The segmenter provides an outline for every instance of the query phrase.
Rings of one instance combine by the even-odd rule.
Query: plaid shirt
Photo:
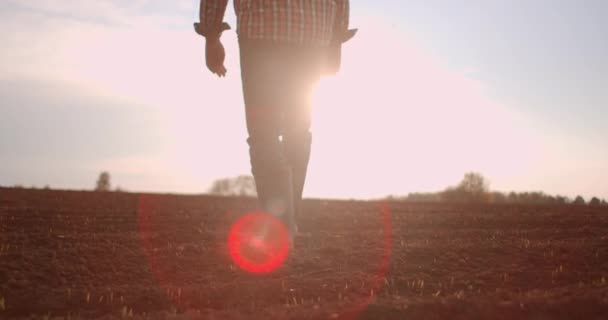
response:
[[[276,43],[300,45],[326,46],[333,42],[341,43],[346,39],[349,20],[349,0],[234,0],[234,7],[237,18],[237,33],[241,39],[267,40]],[[200,7],[200,22],[195,26],[197,33],[205,36],[217,34],[224,30],[223,20],[228,0],[201,0]]]

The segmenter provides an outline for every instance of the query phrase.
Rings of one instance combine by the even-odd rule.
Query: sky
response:
[[[608,83],[608,22],[601,15],[608,11],[608,1],[549,0],[377,1],[352,0],[351,5],[351,27],[360,29],[356,37],[344,46],[342,68],[338,76],[323,78],[314,94],[312,155],[305,193],[306,197],[369,198],[439,190],[458,183],[466,171],[475,171],[485,175],[494,191],[540,191],[560,195],[608,198],[608,95],[604,89]],[[228,77],[220,79],[206,71],[204,63],[204,40],[195,34],[191,24],[198,19],[198,1],[120,0],[75,1],[63,0],[5,0],[0,3],[0,115],[0,185],[45,186],[64,189],[92,189],[101,170],[109,171],[114,185],[130,191],[205,193],[215,179],[249,173],[249,165],[236,36],[232,30],[221,38],[226,46]],[[235,28],[236,24],[231,3],[225,19]]]

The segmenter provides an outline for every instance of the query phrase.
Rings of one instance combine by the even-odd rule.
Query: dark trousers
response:
[[[242,80],[251,168],[256,184],[259,202],[263,210],[282,218],[293,231],[300,206],[310,154],[312,136],[310,131],[311,123],[311,96],[313,87],[320,77],[322,52],[318,49],[298,47],[239,39]]]

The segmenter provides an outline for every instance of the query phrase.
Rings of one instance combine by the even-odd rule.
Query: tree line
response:
[[[479,203],[500,203],[523,204],[568,204],[598,206],[608,206],[607,200],[594,197],[588,200],[579,195],[574,198],[560,195],[550,195],[541,191],[523,192],[509,192],[491,191],[488,180],[481,173],[471,172],[465,174],[460,183],[455,186],[451,186],[439,192],[418,192],[410,193],[404,196],[389,195],[386,200],[421,202]],[[256,197],[256,188],[254,178],[249,175],[241,175],[236,177],[224,178],[215,180],[207,192],[214,195]],[[95,191],[111,191],[110,174],[105,171],[100,173],[95,186]],[[121,191],[120,187],[116,187],[116,191]]]
[[[424,202],[448,202],[471,203],[501,203],[524,204],[569,204],[599,206],[608,206],[607,200],[593,197],[587,201],[583,197],[579,195],[572,199],[566,196],[558,195],[550,195],[541,191],[523,192],[517,192],[513,191],[509,192],[491,191],[489,187],[489,181],[482,175],[475,172],[470,172],[465,174],[459,185],[451,186],[439,192],[411,193],[405,196],[388,196],[387,199],[401,201]]]

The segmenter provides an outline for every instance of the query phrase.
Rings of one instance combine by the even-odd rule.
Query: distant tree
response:
[[[605,199],[602,199],[601,204],[603,206],[607,206],[608,204]]]
[[[488,192],[489,188],[489,184],[485,178],[481,174],[473,172],[468,172],[470,173],[466,173],[463,179],[460,183],[458,187],[467,193],[473,195],[480,195]]]
[[[595,197],[594,197],[589,201],[589,205],[594,206],[600,206],[601,204],[601,202],[599,198]]]
[[[507,195],[504,194],[504,193],[496,191],[489,193],[489,201],[492,203],[506,203],[507,201]]]
[[[519,197],[517,193],[513,191],[512,191],[508,194],[507,199],[507,201],[510,203],[517,203],[519,201]]]
[[[542,204],[543,203],[549,203],[551,202],[550,197],[542,192],[531,192],[530,197],[531,195],[531,199],[530,199],[532,203]]]
[[[48,184],[44,186],[44,190],[50,190],[50,186]]]
[[[568,201],[567,197],[559,195],[558,194],[555,198],[555,203],[558,204],[564,204],[568,203]]]
[[[209,193],[219,195],[227,195],[231,193],[230,180],[229,178],[222,178],[224,179],[219,179],[214,181],[212,186],[209,191]]]
[[[448,187],[440,194],[441,200],[447,202],[461,202],[465,201],[465,196],[463,190],[460,189],[456,187]]]
[[[489,184],[481,174],[473,172],[470,172],[465,174],[461,182],[455,187],[449,187],[441,193],[441,199],[445,201],[468,202],[485,202],[489,201]]]
[[[575,199],[573,203],[574,204],[580,205],[584,205],[586,203],[583,197],[579,195],[575,198]]]
[[[95,191],[102,191],[106,192],[111,190],[110,178],[110,174],[105,171],[100,173],[99,177],[96,183]]]
[[[210,189],[209,188],[209,193],[217,195],[232,196],[236,195],[241,196],[256,196],[256,190],[255,181],[253,177],[248,175],[242,175],[232,178],[225,178],[214,181]]]
[[[531,203],[531,198],[532,198],[530,193],[526,191],[527,192],[520,192],[518,198],[520,203]]]

